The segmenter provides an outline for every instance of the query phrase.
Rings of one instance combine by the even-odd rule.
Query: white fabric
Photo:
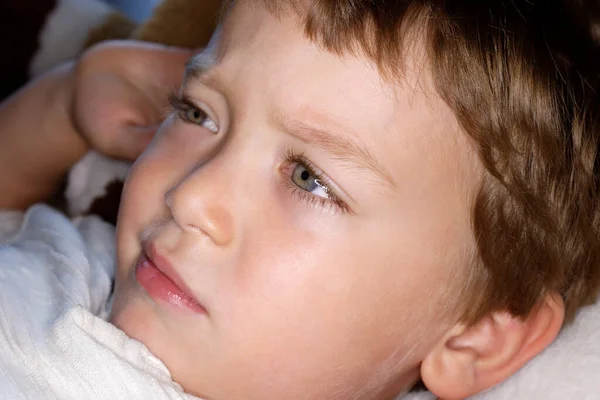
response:
[[[127,174],[132,164],[109,158],[96,151],[89,151],[78,163],[73,166],[69,172],[68,179],[68,183],[65,194],[69,216],[79,216],[88,213],[94,201],[105,196],[107,187],[112,181],[124,181]]]
[[[130,338],[100,317],[106,317],[115,259],[114,228],[93,217],[81,218],[74,223],[46,206],[33,206],[22,219],[17,213],[0,213],[0,236],[5,241],[0,246],[0,399],[20,400],[55,399],[195,399],[184,393],[180,386],[173,382],[167,369],[143,344]],[[21,229],[11,235],[8,231],[18,225],[23,218]]]
[[[54,10],[48,16],[38,38],[39,46],[30,64],[29,71],[30,77],[35,77],[63,63],[74,59],[82,50],[91,29],[100,25],[115,11],[103,1],[95,0],[57,0]]]

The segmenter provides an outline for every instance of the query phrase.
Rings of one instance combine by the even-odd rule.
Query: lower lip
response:
[[[166,304],[177,309],[188,313],[201,314],[206,314],[206,310],[199,304],[177,286],[147,258],[142,256],[138,262],[135,269],[135,275],[136,279],[149,295],[153,299]]]

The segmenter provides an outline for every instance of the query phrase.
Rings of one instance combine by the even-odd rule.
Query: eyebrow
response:
[[[185,79],[191,78],[192,79],[202,79],[207,73],[216,63],[215,56],[207,52],[203,51],[190,58],[186,64],[185,69]]]
[[[359,167],[364,168],[372,172],[391,188],[395,188],[396,184],[391,175],[373,156],[366,147],[357,143],[341,133],[331,131],[327,131],[318,127],[311,126],[302,121],[286,119],[283,115],[271,114],[269,120],[277,126],[279,126],[286,132],[305,143],[317,146],[329,153],[342,160],[351,162]]]

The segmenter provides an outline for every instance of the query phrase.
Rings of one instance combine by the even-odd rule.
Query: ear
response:
[[[451,329],[426,357],[421,366],[421,378],[429,390],[443,400],[454,400],[463,399],[490,388],[508,378],[551,343],[560,331],[564,320],[564,304],[560,295],[556,293],[548,293],[539,303],[529,315],[523,318],[518,318],[505,311],[492,312],[474,325],[468,326],[460,324]]]

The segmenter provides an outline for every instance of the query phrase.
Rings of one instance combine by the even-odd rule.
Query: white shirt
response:
[[[125,333],[105,321],[115,265],[114,228],[95,217],[84,217],[73,222],[47,206],[34,206],[24,215],[13,212],[0,213],[0,330],[0,399],[62,399],[194,399],[173,382],[167,368],[141,343],[127,337]]]

